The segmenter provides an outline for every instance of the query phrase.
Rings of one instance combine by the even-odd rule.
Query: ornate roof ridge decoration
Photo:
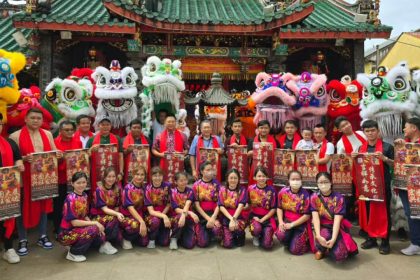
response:
[[[141,6],[133,4],[131,1],[119,0],[103,0],[105,7],[115,14],[133,21],[148,27],[151,32],[164,31],[174,32],[211,33],[257,33],[271,30],[281,26],[294,23],[299,21],[310,15],[314,8],[314,3],[310,2],[304,4],[292,5],[283,9],[276,11],[272,14],[264,13],[264,7],[256,0],[189,0],[185,1],[175,0],[162,0],[162,7],[160,11],[150,11]]]
[[[195,97],[191,98],[187,96],[184,97],[184,103],[191,105],[201,104],[207,106],[220,106],[227,105],[240,106],[244,106],[247,104],[247,100],[239,100],[234,98],[223,88],[222,83],[222,76],[218,73],[213,73],[211,80],[211,85],[206,91],[197,93]]]
[[[30,28],[42,30],[60,30],[92,32],[106,32],[128,34],[136,34],[135,23],[131,22],[127,19],[121,20],[112,17],[108,10],[104,7],[102,0],[57,0],[52,2],[50,13],[43,13],[35,12],[31,14],[21,14],[14,17],[14,26],[20,28]]]

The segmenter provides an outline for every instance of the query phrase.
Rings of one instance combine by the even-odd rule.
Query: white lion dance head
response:
[[[155,56],[153,56],[148,58],[146,63],[141,70],[143,78],[142,82],[145,87],[144,91],[140,95],[142,103],[142,111],[141,116],[143,124],[143,134],[150,135],[151,117],[151,112],[154,111],[156,115],[162,109],[177,116],[178,118],[179,108],[180,92],[185,90],[185,84],[182,80],[181,62],[177,60],[172,61],[166,58],[162,60]]]
[[[369,119],[377,121],[383,137],[386,141],[390,141],[402,135],[402,129],[403,119],[411,117],[415,111],[418,99],[416,93],[410,88],[410,72],[407,63],[403,61],[391,69],[386,73],[380,72],[376,75],[357,74],[357,81],[363,85],[364,89],[363,98],[360,106],[361,110],[360,114],[363,120]]]
[[[138,93],[136,85],[137,75],[132,67],[126,67],[122,69],[118,60],[113,60],[110,65],[110,69],[109,70],[101,66],[97,67],[92,76],[92,77],[96,83],[95,95],[98,100],[98,106],[94,126],[97,127],[100,121],[104,116],[108,116],[114,129],[127,128],[131,121],[137,117],[137,108],[135,102],[135,98]]]

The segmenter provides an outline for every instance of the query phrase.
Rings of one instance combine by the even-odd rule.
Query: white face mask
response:
[[[318,184],[318,186],[319,190],[323,193],[326,193],[330,191],[331,189],[331,183],[320,183],[322,184]]]
[[[290,181],[290,187],[294,190],[298,190],[302,185],[302,181],[300,180],[293,180],[295,181]]]

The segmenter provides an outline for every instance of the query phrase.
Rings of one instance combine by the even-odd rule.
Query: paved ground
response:
[[[276,242],[275,247],[272,251],[268,252],[252,247],[252,240],[248,237],[246,247],[228,250],[215,245],[207,249],[200,249],[171,251],[167,248],[160,248],[153,250],[139,247],[129,251],[120,250],[116,255],[112,256],[101,255],[95,251],[90,251],[87,256],[88,261],[84,263],[73,263],[66,260],[64,248],[57,244],[53,250],[47,251],[35,245],[36,234],[32,233],[30,240],[30,255],[21,258],[21,263],[16,265],[10,265],[0,260],[0,280],[41,279],[77,279],[102,280],[111,279],[116,280],[133,279],[138,280],[145,279],[149,280],[160,279],[250,279],[254,280],[259,279],[269,280],[274,279],[343,279],[402,279],[406,280],[419,279],[420,271],[420,256],[412,257],[407,257],[400,254],[399,250],[409,243],[392,240],[392,254],[385,256],[379,255],[377,249],[365,251],[361,249],[359,255],[343,264],[337,264],[327,260],[315,261],[312,254],[307,254],[303,256],[292,256],[287,252]],[[359,245],[364,240],[356,238]]]

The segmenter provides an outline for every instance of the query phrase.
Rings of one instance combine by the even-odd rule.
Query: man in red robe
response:
[[[152,151],[153,155],[159,159],[160,163],[160,167],[163,168],[163,159],[165,155],[165,152],[169,153],[173,153],[175,152],[187,154],[189,146],[187,137],[181,132],[176,129],[176,120],[175,116],[170,114],[166,116],[164,123],[165,129],[158,135],[156,137],[154,141]]]
[[[18,166],[20,171],[23,172],[24,168],[21,155],[19,149],[17,145],[14,141],[10,139],[6,139],[1,136],[4,124],[3,121],[3,116],[0,112],[0,167],[10,167],[15,165]],[[4,242],[4,247],[5,251],[3,255],[3,259],[12,264],[20,262],[20,259],[13,247],[13,241],[12,236],[15,226],[15,219],[11,218],[0,222],[0,238],[2,238]]]
[[[67,173],[66,162],[64,158],[60,160],[58,167],[58,179],[59,187],[58,192],[59,196],[53,199],[54,208],[53,215],[54,231],[57,236],[60,230],[60,225],[62,217],[63,206],[67,193]],[[59,129],[59,135],[53,140],[58,150],[64,152],[78,149],[82,149],[82,143],[79,137],[73,135],[75,131],[76,127],[74,123],[67,120],[60,122]]]
[[[279,147],[277,148],[286,149],[295,149],[299,141],[302,139],[298,131],[298,124],[293,120],[287,120],[284,125],[284,129],[285,133],[277,138],[279,142]]]
[[[401,253],[408,256],[420,255],[420,219],[411,219],[411,212],[408,197],[407,190],[399,189],[397,194],[400,196],[404,209],[405,214],[408,220],[410,234],[410,238],[411,244],[406,248],[401,250]],[[403,143],[407,142],[414,143],[420,143],[420,118],[414,117],[407,120],[405,124],[404,133],[405,139],[397,139],[394,143]]]
[[[334,145],[326,140],[327,131],[326,130],[324,126],[320,124],[319,124],[314,127],[313,131],[314,141],[314,148],[318,149],[319,151],[317,163],[318,165],[318,171],[321,172],[329,172],[330,168],[330,165],[332,157],[335,151]]]
[[[150,143],[148,138],[143,134],[142,129],[142,122],[138,119],[134,119],[130,124],[130,130],[123,142],[124,156],[124,169],[125,181],[127,184],[128,174],[128,166],[130,155],[133,151],[133,145],[149,145],[149,151],[150,149]],[[147,174],[146,175],[146,180],[149,180],[150,160],[150,152],[149,155],[149,159],[146,170]]]
[[[25,125],[22,129],[17,131],[10,135],[10,138],[18,144],[25,166],[25,170],[23,174],[23,197],[22,216],[17,219],[17,225],[19,237],[19,245],[17,253],[21,256],[28,255],[28,248],[27,229],[32,228],[38,225],[39,231],[39,238],[37,244],[46,249],[51,249],[53,246],[47,235],[47,214],[53,211],[52,199],[48,199],[36,201],[31,201],[31,171],[30,164],[33,159],[32,153],[54,151],[56,148],[52,134],[48,131],[41,128],[43,121],[43,112],[38,108],[34,108],[29,109],[25,117]],[[57,151],[57,159],[62,158],[62,153]]]
[[[77,138],[82,142],[83,148],[85,148],[88,141],[93,135],[92,130],[91,123],[91,119],[89,116],[85,115],[82,114],[77,117],[76,120],[77,129],[74,134],[74,137]]]
[[[389,238],[391,227],[390,205],[391,201],[391,169],[394,163],[394,148],[391,144],[381,141],[378,123],[372,120],[367,120],[363,122],[362,127],[363,131],[367,138],[367,141],[359,149],[359,153],[375,153],[379,159],[382,166],[383,172],[380,176],[383,176],[385,185],[384,193],[385,197],[384,201],[367,201],[359,200],[359,222],[361,229],[365,231],[368,235],[365,242],[360,245],[364,249],[370,249],[378,246],[376,238],[381,238],[382,240],[379,250],[379,254],[390,254],[390,249]],[[356,157],[357,153],[352,153],[352,157]]]

